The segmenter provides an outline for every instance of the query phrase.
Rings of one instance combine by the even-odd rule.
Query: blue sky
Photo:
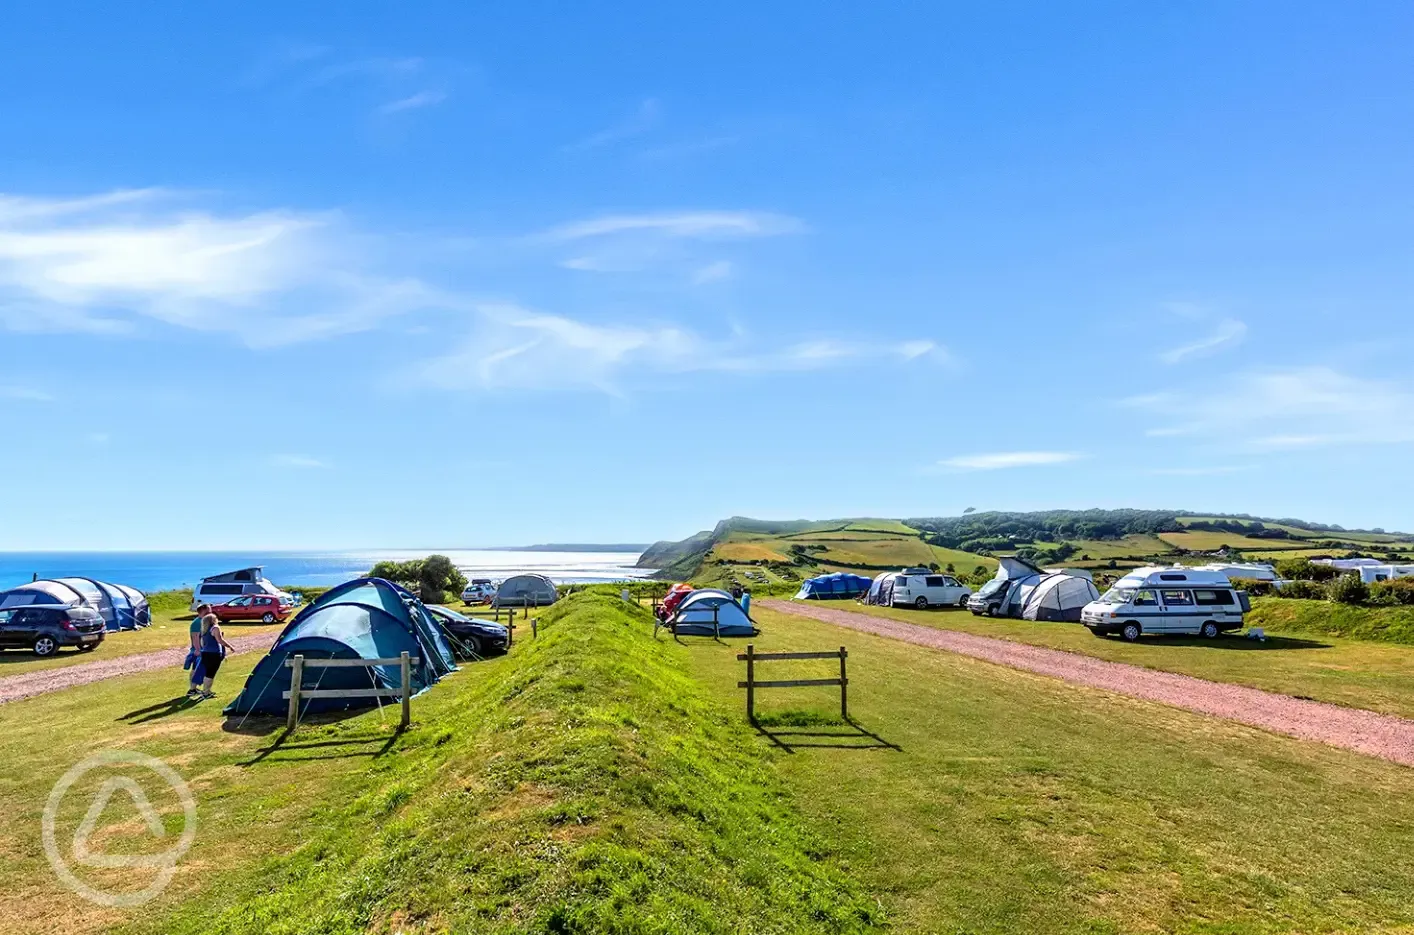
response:
[[[1401,3],[985,4],[654,3],[73,5],[58,2],[10,8],[0,42],[0,423],[6,427],[0,548],[449,547],[553,541],[625,541],[684,536],[725,516],[949,515],[963,509],[1134,506],[1236,511],[1414,530],[1409,461],[1414,449],[1414,95],[1414,8]]]

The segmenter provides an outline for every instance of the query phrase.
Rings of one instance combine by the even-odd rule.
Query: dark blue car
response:
[[[428,605],[427,609],[442,627],[455,654],[461,658],[472,658],[505,653],[510,645],[510,632],[506,626],[496,622],[470,617],[440,605]]]

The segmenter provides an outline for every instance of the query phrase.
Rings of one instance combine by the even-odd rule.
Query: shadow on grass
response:
[[[864,750],[873,749],[886,749],[903,752],[902,748],[866,728],[852,717],[811,719],[809,723],[797,724],[777,724],[776,719],[769,716],[765,718],[751,718],[751,724],[758,732],[788,754],[802,748],[822,748]]]
[[[126,722],[131,725],[140,724],[184,712],[203,702],[203,699],[184,694],[165,701],[129,712],[120,716],[116,720]]]
[[[1264,641],[1237,636],[1225,636],[1214,639],[1205,638],[1198,636],[1169,636],[1157,634],[1143,636],[1142,643],[1152,645],[1165,644],[1179,646],[1238,651],[1330,649],[1333,645],[1315,640],[1277,636],[1267,636]]]
[[[256,765],[279,752],[278,762],[297,762],[361,757],[380,758],[389,751],[403,733],[400,728],[390,733],[371,736],[302,742],[291,742],[294,733],[279,723],[281,730],[271,743],[258,749],[254,758],[236,764],[247,767]],[[344,748],[338,752],[301,754],[305,751],[330,750]],[[373,744],[382,744],[375,749]]]

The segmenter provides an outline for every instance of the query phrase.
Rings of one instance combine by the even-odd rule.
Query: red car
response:
[[[281,605],[279,598],[273,595],[249,594],[234,598],[227,603],[214,605],[212,609],[213,614],[222,622],[250,622],[257,621],[268,624],[285,621],[292,609]]]

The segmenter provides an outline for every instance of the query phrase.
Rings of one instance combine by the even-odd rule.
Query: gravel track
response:
[[[0,704],[109,678],[168,667],[181,666],[188,650],[180,647],[107,659],[0,678]],[[268,633],[235,637],[229,641],[239,651],[268,649],[279,633]]]
[[[1305,740],[1317,741],[1414,767],[1414,720],[1331,704],[1303,700],[1263,690],[1160,671],[1012,641],[938,629],[827,607],[767,599],[757,602],[770,609],[860,631],[945,650],[986,661],[1221,718]]]

